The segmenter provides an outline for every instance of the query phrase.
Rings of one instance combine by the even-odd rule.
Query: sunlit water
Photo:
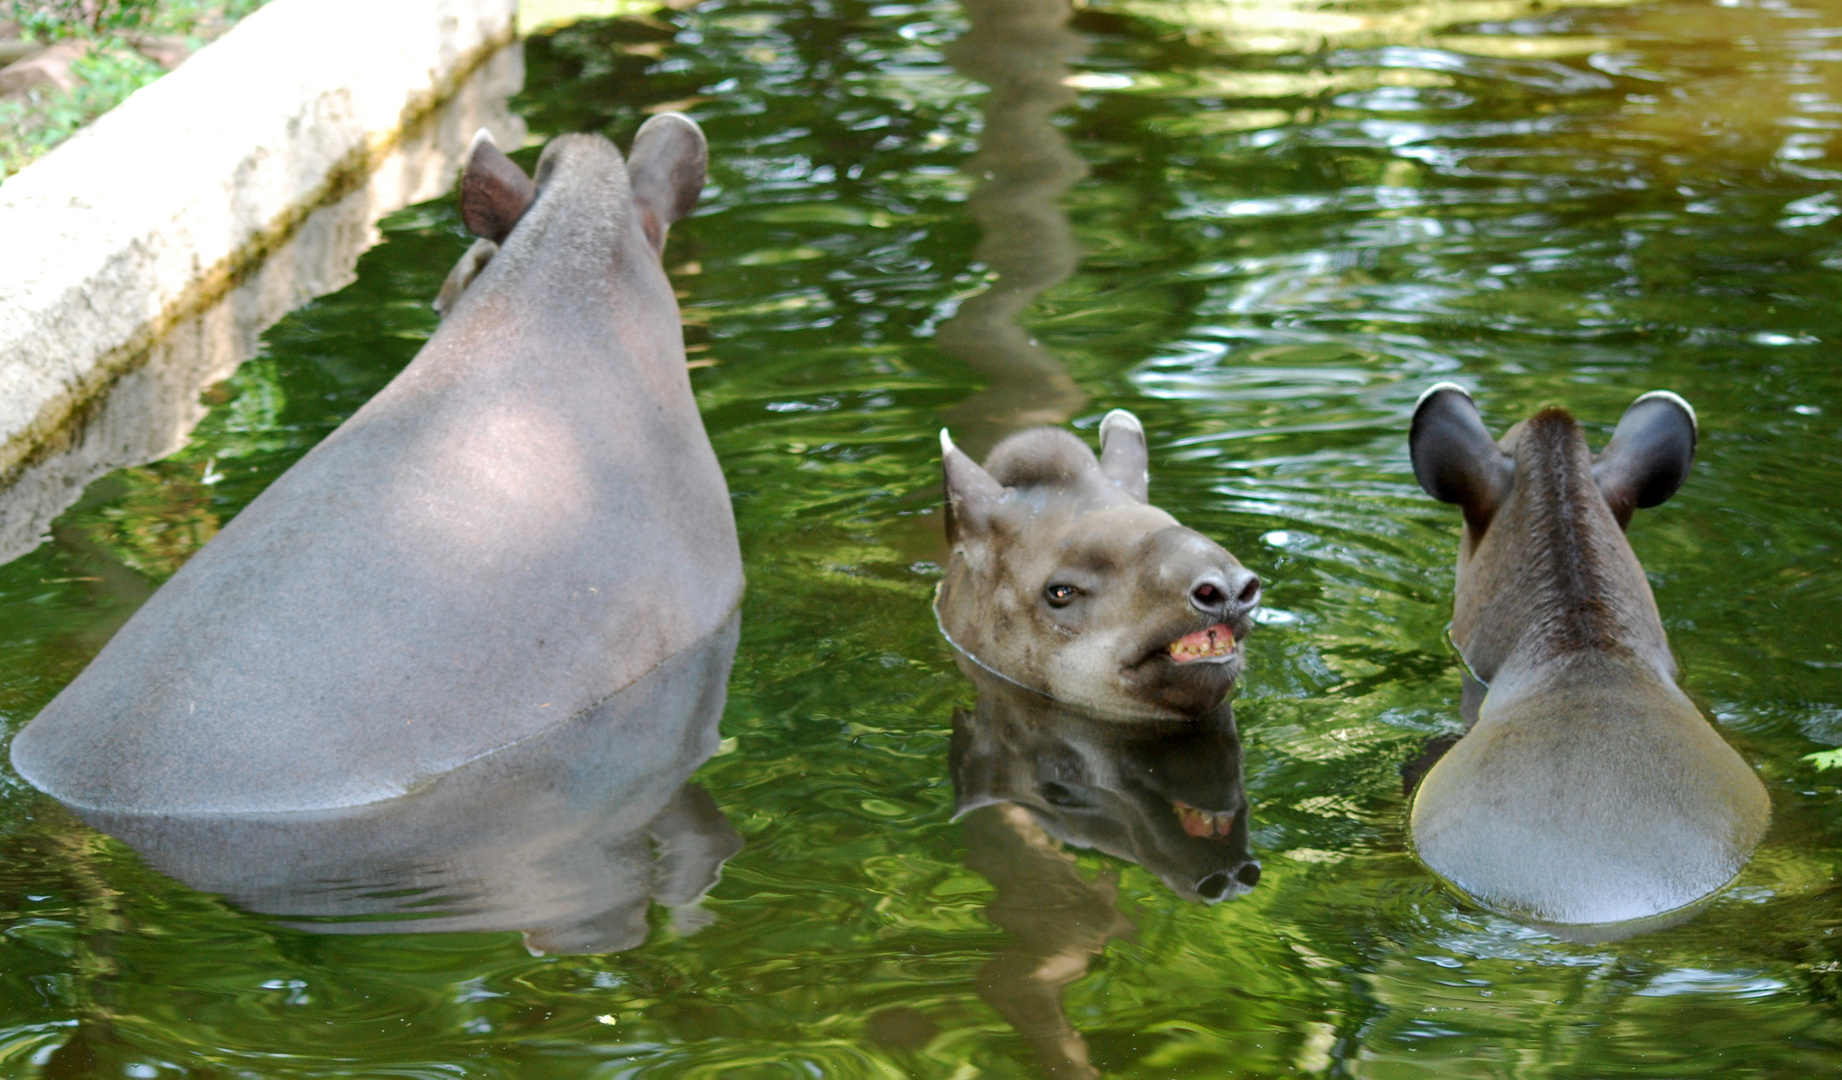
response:
[[[1103,0],[1068,14],[1052,3],[712,3],[568,28],[529,43],[523,111],[535,134],[601,129],[624,144],[649,109],[687,109],[711,137],[712,187],[666,252],[685,310],[695,389],[735,498],[750,584],[719,753],[695,775],[747,843],[694,917],[656,907],[646,943],[611,955],[532,955],[517,932],[332,936],[290,927],[175,883],[14,778],[0,777],[0,1074],[58,1076],[1026,1076],[1091,1068],[1109,1076],[1817,1076],[1842,1068],[1838,781],[1802,758],[1842,742],[1842,643],[1835,470],[1842,455],[1842,184],[1842,4],[1708,3],[1557,8],[1514,0],[1339,5]],[[1667,386],[1700,408],[1701,456],[1680,495],[1632,524],[1690,693],[1769,785],[1773,828],[1742,878],[1693,922],[1608,945],[1568,944],[1485,912],[1435,882],[1405,849],[1401,766],[1458,723],[1459,669],[1445,642],[1458,514],[1420,494],[1406,460],[1406,419],[1419,392],[1442,378],[1465,382],[1497,429],[1549,401],[1569,405],[1600,441],[1636,394]],[[1229,547],[1269,583],[1238,704],[1258,886],[1216,906],[1185,899],[1135,862],[1054,842],[1002,805],[957,820],[948,760],[955,710],[973,702],[927,607],[941,560],[936,429],[948,422],[977,450],[1017,424],[1062,418],[1088,433],[1116,405],[1136,410],[1151,434],[1153,499]],[[220,525],[397,372],[434,328],[427,302],[465,243],[451,202],[398,213],[352,287],[302,309],[266,335],[266,351],[207,397],[216,406],[185,451],[99,480],[36,552],[0,569],[0,713],[16,732],[78,672],[138,604]]]

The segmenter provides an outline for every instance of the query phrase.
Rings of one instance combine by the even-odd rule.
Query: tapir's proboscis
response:
[[[1760,780],[1676,685],[1676,668],[1648,580],[1624,534],[1635,510],[1662,504],[1686,478],[1697,446],[1697,418],[1686,401],[1664,390],[1643,395],[1626,411],[1604,451],[1593,457],[1576,419],[1560,408],[1543,409],[1493,441],[1467,391],[1446,382],[1426,392],[1415,411],[1410,442],[1415,475],[1426,492],[1464,512],[1451,636],[1470,671],[1468,699],[1483,691],[1469,732],[1424,776],[1411,810],[1411,833],[1420,857],[1437,873],[1486,905],[1540,923],[1579,927],[1665,918],[1713,895],[1737,875],[1768,825],[1770,801]]]
[[[12,744],[12,759],[23,777],[77,809],[122,814],[265,813],[358,806],[405,794],[466,763],[583,715],[731,619],[744,585],[729,495],[691,394],[676,300],[660,260],[667,227],[690,210],[702,187],[707,152],[701,131],[686,117],[665,113],[642,126],[626,160],[601,136],[563,135],[546,146],[530,179],[486,138],[477,139],[461,185],[462,219],[482,241],[444,288],[440,328],[402,373],[251,503],[169,580]]]
[[[1261,594],[1261,581],[1219,545],[1148,503],[1148,451],[1141,423],[1129,412],[1115,409],[1100,422],[1101,457],[1061,428],[1037,428],[1008,437],[992,450],[983,468],[942,436],[947,538],[953,552],[935,604],[940,626],[954,646],[988,671],[1065,703],[1116,719],[1181,719],[1205,714],[1223,700],[1243,667],[1242,645]]]

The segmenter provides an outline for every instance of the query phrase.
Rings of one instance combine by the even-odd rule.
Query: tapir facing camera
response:
[[[1261,581],[1221,546],[1148,503],[1148,456],[1143,428],[1131,413],[1114,409],[1100,424],[1100,457],[1075,436],[1054,427],[1025,430],[998,443],[981,468],[942,432],[947,538],[953,552],[935,604],[940,626],[955,647],[986,669],[1020,685],[1078,708],[1121,719],[1179,719],[1201,715],[1222,702],[1243,667],[1242,645],[1261,595]]]

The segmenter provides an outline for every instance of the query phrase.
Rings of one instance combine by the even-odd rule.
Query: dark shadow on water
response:
[[[694,930],[709,918],[697,905],[744,842],[704,789],[683,781],[714,753],[739,631],[739,618],[591,711],[532,738],[475,760],[402,798],[343,811],[155,818],[84,813],[87,822],[133,845],[151,865],[197,889],[223,894],[246,909],[280,917],[296,928],[324,934],[522,930],[533,953],[606,953],[635,947],[646,940],[649,903],[669,908],[680,932]]]
[[[1133,933],[1135,926],[1117,907],[1117,875],[1109,872],[1089,881],[1065,847],[1089,848],[1145,866],[1184,899],[1214,904],[1241,895],[1257,884],[1261,866],[1250,857],[1241,743],[1229,702],[1194,720],[1175,722],[1116,721],[1088,714],[998,678],[961,658],[960,667],[980,689],[974,711],[955,711],[950,759],[957,814],[964,819],[969,864],[998,890],[984,916],[1011,938],[980,974],[978,992],[1029,1041],[1051,1076],[1097,1077],[1083,1039],[1066,1017],[1061,998],[1111,940]]]

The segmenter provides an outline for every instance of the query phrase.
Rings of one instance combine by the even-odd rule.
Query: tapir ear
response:
[[[1424,491],[1436,499],[1459,505],[1474,536],[1481,537],[1512,486],[1514,464],[1499,448],[1483,424],[1470,394],[1455,383],[1437,384],[1420,397],[1413,416],[1410,437],[1410,454],[1415,474]]]
[[[1148,502],[1148,452],[1142,424],[1134,414],[1122,409],[1113,409],[1103,418],[1100,425],[1100,439],[1102,450],[1099,467],[1108,480],[1139,502]]]
[[[706,139],[695,121],[679,113],[665,111],[647,120],[636,135],[627,162],[634,203],[647,239],[656,252],[662,252],[667,228],[690,212],[696,204],[705,182],[708,157]]]
[[[460,202],[463,222],[474,235],[501,245],[536,197],[537,188],[530,178],[497,147],[488,131],[483,128],[475,135],[460,185]]]
[[[1621,527],[1625,527],[1636,508],[1649,508],[1665,502],[1685,480],[1695,456],[1698,428],[1695,411],[1685,400],[1670,391],[1653,391],[1638,398],[1626,411],[1606,448],[1596,457],[1592,473]]]
[[[956,544],[964,537],[981,535],[990,529],[992,512],[1006,491],[982,467],[954,445],[945,428],[941,432],[942,459],[944,476],[947,537],[949,544]]]

